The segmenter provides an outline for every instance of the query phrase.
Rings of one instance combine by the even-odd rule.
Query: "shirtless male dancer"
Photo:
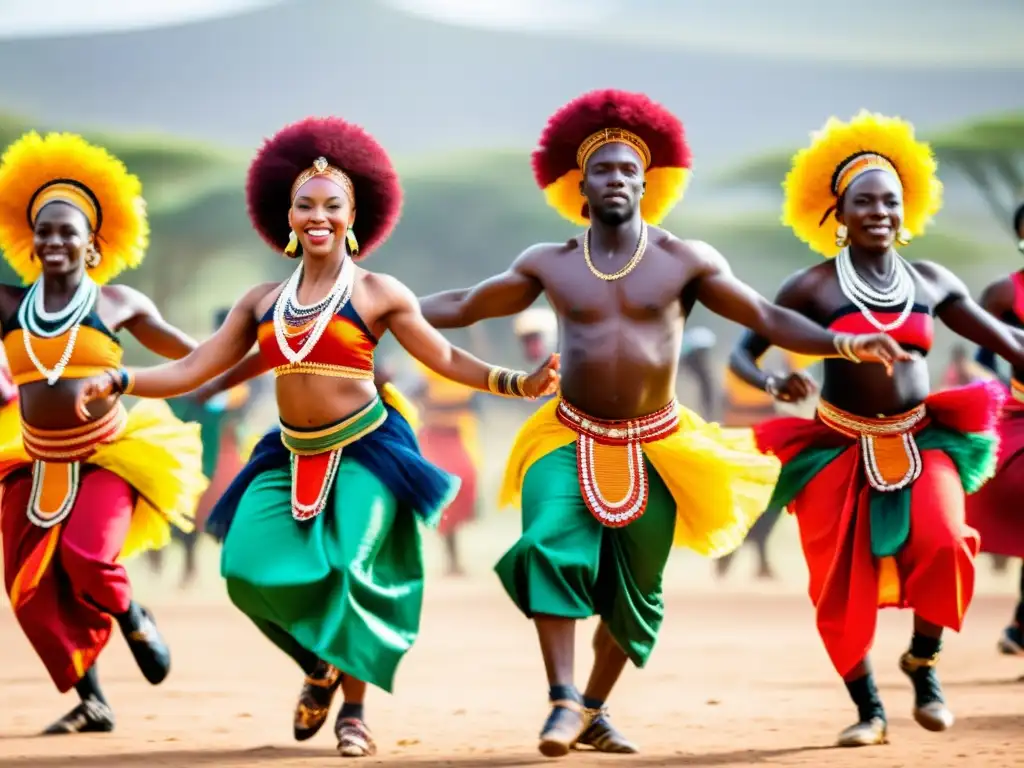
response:
[[[551,118],[533,158],[534,174],[548,201],[560,214],[588,230],[564,243],[532,245],[504,272],[471,288],[443,292],[421,299],[422,314],[436,328],[457,328],[526,310],[543,292],[560,320],[561,395],[541,407],[520,430],[506,473],[502,501],[522,503],[523,535],[495,567],[509,596],[537,628],[550,688],[551,712],[541,732],[539,751],[550,757],[562,756],[579,744],[607,752],[637,751],[611,724],[604,704],[628,660],[643,667],[652,650],[663,615],[662,575],[673,541],[706,556],[719,556],[737,547],[769,499],[779,466],[759,460],[750,435],[724,431],[679,407],[674,396],[684,320],[696,302],[771,339],[777,346],[812,355],[849,357],[889,365],[909,355],[884,335],[838,336],[790,311],[773,305],[734,276],[722,254],[703,242],[681,240],[655,226],[682,197],[691,157],[679,119],[643,95],[605,89],[574,99]],[[575,621],[595,615],[602,617],[594,639],[595,659],[590,681],[581,697],[573,682]]]

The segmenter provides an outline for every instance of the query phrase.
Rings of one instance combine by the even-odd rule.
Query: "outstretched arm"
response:
[[[1024,370],[1024,333],[1006,324],[987,312],[972,299],[965,285],[956,275],[946,268],[933,262],[920,262],[915,265],[919,271],[938,285],[941,297],[936,307],[936,314],[951,330],[968,340],[1006,359],[1015,370]]]
[[[88,403],[114,393],[133,394],[140,397],[159,399],[175,397],[188,393],[238,362],[255,343],[257,330],[255,310],[257,303],[275,288],[277,284],[264,284],[251,290],[235,304],[224,323],[212,336],[180,360],[146,368],[112,371],[84,380],[79,391],[77,410],[83,420],[89,420]]]
[[[773,304],[734,276],[727,262],[719,252],[704,243],[679,244],[683,247],[688,247],[704,266],[698,278],[697,299],[712,311],[753,331],[775,345],[802,354],[823,357],[838,357],[844,335],[833,333],[793,310]],[[890,338],[882,334],[872,334],[845,339],[852,344],[852,355],[862,361],[880,362],[890,370],[893,362],[913,358]]]
[[[407,352],[435,372],[451,380],[475,389],[506,395],[535,398],[553,392],[558,382],[557,368],[558,358],[554,354],[541,368],[529,375],[508,371],[499,378],[494,372],[497,368],[450,344],[438,330],[424,318],[416,298],[408,288],[393,278],[378,275],[388,310],[382,318],[388,328]]]
[[[531,261],[542,249],[547,250],[550,246],[535,246],[519,256],[506,272],[488,279],[472,288],[451,290],[433,294],[419,299],[419,311],[426,322],[435,327],[444,329],[465,327],[485,319],[512,315],[527,309],[539,296],[544,289],[530,268]]]
[[[225,372],[215,377],[195,390],[194,395],[199,402],[204,402],[221,393],[230,390],[243,383],[266,373],[270,368],[258,349],[252,352]]]
[[[761,368],[760,360],[772,345],[768,339],[746,329],[730,356],[729,363],[731,371],[751,386],[767,392],[777,399],[787,402],[799,402],[810,396],[818,388],[813,379],[803,371],[794,371],[790,373],[769,372]],[[775,298],[776,305],[800,312],[805,304],[805,293],[801,284],[803,275],[799,274],[790,278],[783,284]]]
[[[167,359],[176,360],[183,358],[198,347],[198,342],[165,320],[153,301],[147,295],[127,286],[111,286],[111,290],[116,291],[118,298],[130,311],[130,317],[122,326],[147,349]]]

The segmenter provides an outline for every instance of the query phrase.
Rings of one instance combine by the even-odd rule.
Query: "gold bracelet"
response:
[[[512,383],[513,390],[516,396],[522,398],[526,398],[525,389],[525,381],[527,377],[527,374],[523,372],[518,372],[513,376]]]
[[[853,351],[853,343],[854,335],[846,333],[840,333],[835,335],[833,340],[834,346],[839,356],[848,361],[855,363],[860,363],[861,361]]]
[[[497,381],[502,369],[495,366],[490,369],[487,381],[487,388],[491,393],[498,394]]]
[[[499,396],[525,398],[524,383],[528,374],[494,366],[490,369],[487,383],[488,391]]]

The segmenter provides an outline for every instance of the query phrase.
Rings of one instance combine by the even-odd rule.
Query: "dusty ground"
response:
[[[953,731],[939,735],[924,732],[910,720],[910,690],[895,666],[909,634],[908,614],[883,613],[875,659],[892,722],[890,746],[858,750],[829,749],[835,734],[851,721],[852,709],[819,644],[810,609],[801,593],[803,574],[792,546],[792,521],[785,521],[772,544],[781,562],[781,582],[766,587],[748,581],[752,563],[742,555],[725,586],[713,583],[706,563],[682,554],[671,563],[667,623],[649,669],[627,672],[612,702],[614,719],[642,746],[643,754],[629,759],[573,754],[563,764],[746,766],[1013,766],[1024,757],[1024,661],[996,656],[993,644],[1010,611],[1013,574],[994,578],[982,562],[982,592],[971,611],[966,632],[949,640],[942,667],[947,692],[959,719]],[[262,766],[282,768],[338,765],[329,727],[307,745],[291,742],[291,713],[301,676],[226,603],[216,572],[215,552],[208,546],[201,583],[184,594],[174,589],[176,555],[161,583],[135,563],[138,593],[152,607],[174,651],[174,670],[165,684],[155,689],[144,683],[118,635],[102,658],[101,673],[119,720],[113,735],[38,739],[31,734],[72,706],[72,698],[56,695],[5,606],[0,611],[0,766]],[[380,756],[363,764],[510,766],[550,763],[534,751],[536,735],[546,713],[543,673],[531,626],[515,613],[486,567],[513,531],[514,519],[501,519],[484,530],[470,531],[466,546],[475,553],[471,578],[455,583],[431,576],[421,638],[400,671],[396,696],[371,691],[368,714],[380,747]],[[580,632],[578,666],[582,683],[588,662],[588,624]],[[432,568],[437,571],[436,549],[431,548]]]

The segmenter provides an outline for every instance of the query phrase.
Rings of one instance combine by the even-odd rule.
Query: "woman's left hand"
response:
[[[76,402],[76,412],[81,421],[86,422],[90,421],[92,417],[88,409],[88,404],[96,400],[102,400],[114,394],[119,394],[115,384],[115,371],[109,371],[104,373],[86,378],[81,382]]]

